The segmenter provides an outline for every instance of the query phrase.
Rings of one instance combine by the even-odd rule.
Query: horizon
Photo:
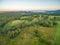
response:
[[[60,5],[59,7],[60,1],[60,0],[0,0],[0,12],[3,11],[23,11],[36,10],[60,10]]]

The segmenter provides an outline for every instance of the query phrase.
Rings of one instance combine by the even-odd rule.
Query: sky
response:
[[[0,11],[14,11],[27,10],[55,10],[60,9],[60,0],[0,0]]]

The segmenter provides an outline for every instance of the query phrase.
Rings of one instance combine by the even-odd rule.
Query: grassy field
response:
[[[60,16],[56,16],[55,14],[55,16],[49,15],[38,14],[34,15],[36,14],[28,15],[23,15],[19,14],[21,15],[16,14],[18,15],[14,15],[10,14],[12,15],[0,15],[0,45],[56,45],[54,44],[59,45],[60,39],[59,41],[60,35],[59,37],[60,31],[60,27],[59,29],[60,25],[60,22],[58,23],[56,22],[60,21],[60,18],[59,19]]]
[[[57,27],[56,26],[56,31],[55,40],[57,45],[60,45],[60,22],[59,20]]]

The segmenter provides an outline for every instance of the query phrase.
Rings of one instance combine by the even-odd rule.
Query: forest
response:
[[[60,45],[60,16],[49,14],[50,15],[42,14],[28,14],[30,15],[22,14],[0,14],[0,45]]]

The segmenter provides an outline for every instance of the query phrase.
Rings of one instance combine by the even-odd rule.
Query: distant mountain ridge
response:
[[[33,10],[29,11],[15,11],[5,12],[5,14],[36,14],[34,13],[39,14],[41,14],[39,13],[44,14],[60,14],[60,10]]]

